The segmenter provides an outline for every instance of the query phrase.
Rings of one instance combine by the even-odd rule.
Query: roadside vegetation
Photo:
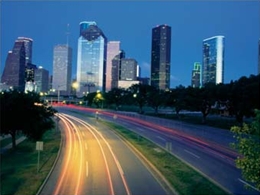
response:
[[[38,158],[38,151],[36,151],[36,144],[28,139],[16,146],[16,149],[11,149],[6,151],[0,156],[1,160],[1,195],[11,195],[9,194],[18,195],[29,195],[36,194],[46,177],[49,173],[56,159],[59,150],[60,144],[60,131],[54,130],[46,131],[42,138],[43,144],[43,151],[40,151],[39,172],[37,172]]]
[[[53,117],[56,111],[56,110],[49,106],[42,100],[41,101],[40,95],[34,92],[29,92],[25,93],[17,90],[12,90],[8,91],[2,91],[0,94],[0,122],[1,120],[0,127],[0,135],[11,135],[12,139],[12,147],[15,148],[16,146],[16,137],[18,133],[22,134],[28,138],[33,141],[39,141],[47,130],[52,129],[54,125]]]
[[[53,119],[56,110],[46,104],[37,93],[31,92],[24,93],[17,90],[10,90],[0,92],[0,136],[9,136],[1,140],[1,195],[6,195],[15,194],[20,195],[35,194],[50,171],[60,146],[60,132],[52,130],[55,126],[55,123]],[[40,151],[40,157],[39,168],[38,165],[38,151],[36,151],[36,141],[44,141],[43,151]],[[24,136],[27,138],[16,147],[16,141],[20,136]],[[5,148],[8,144],[12,144],[12,148],[6,150]]]
[[[122,137],[129,142],[149,160],[162,174],[170,183],[177,192],[179,194],[187,195],[194,194],[201,195],[206,194],[204,195],[212,194],[210,195],[219,194],[224,195],[229,193],[215,184],[207,178],[193,168],[186,164],[182,161],[170,153],[166,150],[156,145],[150,141],[127,129],[114,123],[108,122],[103,121],[104,124],[110,127],[110,129],[114,131]]]

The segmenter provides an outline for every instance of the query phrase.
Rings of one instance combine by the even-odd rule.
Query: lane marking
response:
[[[95,138],[98,143],[99,146],[103,157],[107,173],[108,177],[108,180],[110,188],[110,193],[111,195],[115,195],[114,188],[113,189],[113,184],[111,176],[110,171],[106,157],[105,153],[101,144],[97,136],[89,126],[86,125],[88,124],[84,121],[78,118],[68,115],[64,114],[68,117],[71,118],[80,123],[86,127],[88,128],[88,129],[92,134]],[[101,133],[97,131],[97,133],[101,135],[102,137],[102,134]],[[92,127],[94,130],[96,129]]]
[[[159,136],[156,136],[157,138],[161,140],[165,141],[167,140]]]
[[[199,159],[200,157],[197,155],[185,149],[184,150],[184,151],[195,157]]]
[[[260,190],[259,190],[253,186],[239,178],[238,179],[239,181],[244,184],[259,192],[260,192]]]
[[[88,148],[87,143],[85,143],[85,150],[89,149]]]

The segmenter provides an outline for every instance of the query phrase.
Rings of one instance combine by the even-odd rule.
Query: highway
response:
[[[39,194],[44,195],[61,195],[65,194],[76,195],[92,194],[99,195],[127,195],[134,194],[138,195],[161,194],[171,194],[174,192],[166,189],[164,183],[156,178],[150,168],[134,153],[132,149],[123,142],[116,134],[111,131],[107,131],[105,127],[98,123],[92,118],[86,118],[85,116],[83,121],[78,115],[78,117],[60,112],[58,115],[60,119],[59,123],[62,136],[62,143],[58,161]]]
[[[103,120],[113,121],[126,127],[130,130],[136,132],[142,136],[149,139],[163,148],[168,147],[169,152],[176,156],[190,165],[221,186],[232,194],[255,195],[259,195],[260,191],[256,189],[249,183],[242,179],[241,171],[237,169],[234,162],[238,155],[237,152],[230,148],[229,145],[234,140],[230,132],[226,131],[216,130],[220,133],[212,132],[215,130],[204,126],[204,129],[200,133],[198,127],[182,124],[182,130],[178,129],[175,125],[169,124],[165,125],[159,124],[152,118],[147,117],[145,120],[138,117],[128,116],[119,112],[114,113],[109,111],[99,110],[99,117]],[[90,113],[93,117],[95,114],[95,110],[91,109],[83,109],[79,110],[77,107],[77,112]],[[61,108],[61,112],[67,111],[71,109],[75,111],[73,106],[69,108]],[[248,190],[243,186],[248,185]],[[210,136],[209,130],[213,134]],[[204,132],[208,130],[208,133]]]

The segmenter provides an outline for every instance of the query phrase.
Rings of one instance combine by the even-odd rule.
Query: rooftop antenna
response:
[[[66,41],[67,46],[69,46],[69,33],[70,35],[69,28],[69,22],[67,25],[66,37],[67,41],[66,39],[67,43]]]

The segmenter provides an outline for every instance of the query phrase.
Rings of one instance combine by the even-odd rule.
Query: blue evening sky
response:
[[[76,78],[77,50],[77,41],[79,34],[79,23],[82,21],[95,21],[105,34],[109,41],[121,41],[121,48],[126,52],[126,57],[135,58],[141,67],[141,77],[150,77],[151,45],[151,36],[152,28],[163,23],[172,27],[171,53],[171,87],[174,88],[179,85],[188,86],[191,84],[191,73],[194,62],[202,62],[202,43],[203,39],[218,35],[225,35],[225,53],[224,82],[228,83],[232,80],[236,80],[243,76],[257,75],[257,58],[258,41],[260,37],[260,1],[135,1],[26,1],[15,1],[3,0],[0,2],[1,10],[1,40],[1,52],[0,56],[1,62],[0,70],[1,76],[4,67],[8,51],[11,50],[17,37],[22,36],[28,37],[33,39],[33,63],[38,66],[42,66],[52,74],[53,48],[56,44],[66,44],[66,38],[67,24],[69,24],[69,43],[73,50],[73,78]]]

